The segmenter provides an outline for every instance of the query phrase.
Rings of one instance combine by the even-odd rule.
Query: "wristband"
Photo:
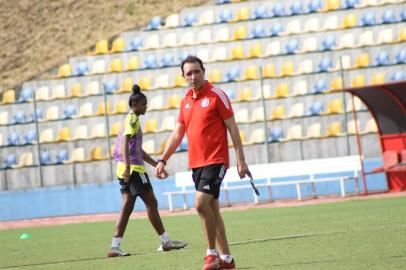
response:
[[[162,159],[158,159],[157,162],[158,163],[162,162],[166,167],[166,161]]]

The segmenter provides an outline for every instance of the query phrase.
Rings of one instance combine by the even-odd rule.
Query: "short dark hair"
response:
[[[141,91],[140,87],[136,84],[134,84],[132,88],[132,93],[130,97],[129,98],[129,105],[130,109],[133,103],[134,102],[139,102],[141,100],[147,100],[147,98]]]
[[[199,63],[199,64],[203,71],[205,70],[205,69],[203,65],[203,61],[199,58],[196,56],[188,55],[190,56],[188,56],[181,62],[181,66],[182,74],[184,74],[184,65],[187,63]]]

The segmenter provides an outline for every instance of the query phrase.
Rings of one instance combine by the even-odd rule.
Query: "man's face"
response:
[[[205,82],[204,77],[204,70],[203,70],[198,62],[194,62],[192,63],[185,63],[183,69],[183,73],[184,71],[183,77],[191,88],[196,89],[198,89],[202,87]]]

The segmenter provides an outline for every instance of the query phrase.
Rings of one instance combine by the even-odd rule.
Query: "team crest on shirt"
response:
[[[204,98],[201,102],[201,107],[204,108],[208,106],[210,102],[208,98]]]
[[[187,103],[184,108],[187,109],[191,108],[190,107],[189,103]]]

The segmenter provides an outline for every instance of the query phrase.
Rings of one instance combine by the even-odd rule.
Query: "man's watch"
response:
[[[158,163],[162,162],[166,167],[167,162],[166,161],[162,159],[158,159],[157,162]]]

